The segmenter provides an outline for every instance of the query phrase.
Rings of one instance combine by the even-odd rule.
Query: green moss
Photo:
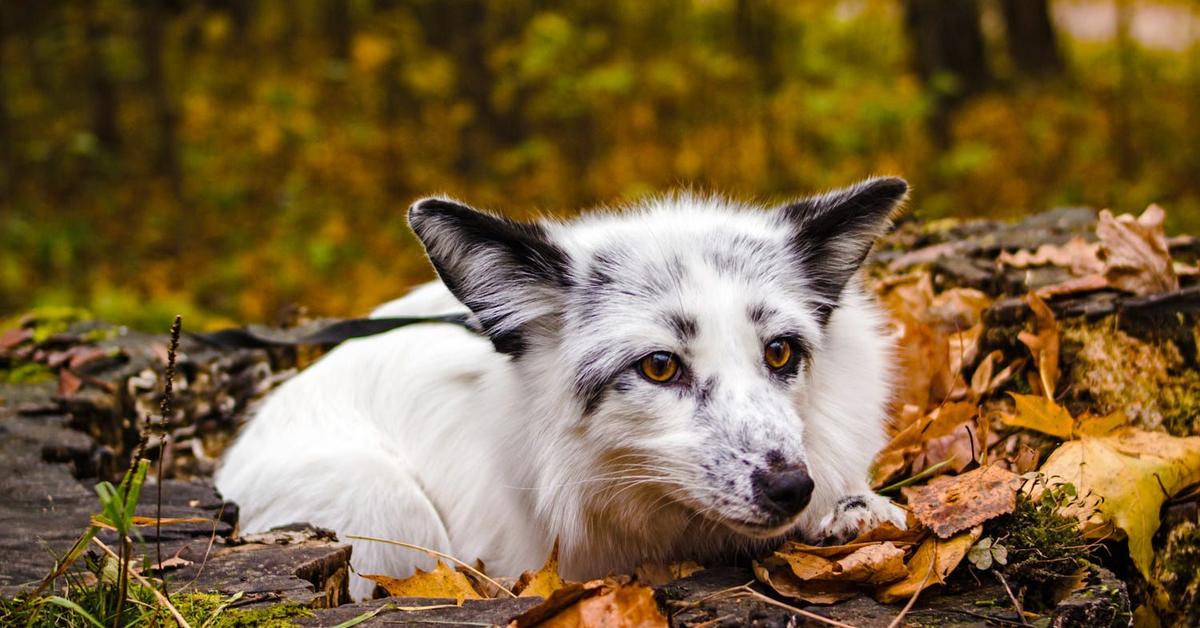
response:
[[[38,363],[20,361],[7,368],[0,369],[0,383],[11,384],[30,384],[46,382],[54,379],[54,372],[47,367]]]
[[[1151,428],[1161,427],[1176,435],[1194,435],[1200,425],[1200,371],[1188,364],[1197,358],[1185,356],[1172,340],[1144,341],[1134,338],[1117,327],[1115,317],[1100,324],[1064,327],[1063,340],[1077,350],[1067,378],[1072,384],[1073,393],[1078,399],[1090,403],[1094,412],[1102,414],[1121,410],[1135,423]]]
[[[1058,515],[1057,508],[1075,497],[1074,486],[1067,484],[1056,488],[1043,490],[1037,500],[1020,493],[1014,512],[994,520],[990,529],[997,542],[1008,549],[1008,564],[1003,570],[1014,585],[1025,588],[1027,609],[1052,608],[1060,598],[1068,593],[1075,578],[1087,565],[1091,556],[1091,548],[1084,538],[1076,520]]]
[[[56,334],[67,331],[73,323],[91,319],[92,315],[85,309],[63,306],[45,306],[36,308],[20,316],[6,319],[0,325],[0,330],[14,328],[19,326],[32,327],[33,331],[33,342],[38,343],[43,342]]]
[[[193,626],[206,625],[212,628],[246,628],[250,627],[283,628],[297,625],[291,620],[313,616],[311,609],[297,604],[287,603],[257,608],[230,608],[225,606],[231,602],[232,597],[214,593],[190,593],[172,597],[172,602],[188,622]],[[169,623],[169,617],[163,616],[163,620]]]
[[[1200,620],[1200,570],[1196,569],[1200,562],[1200,527],[1191,521],[1180,524],[1171,530],[1161,551],[1156,554],[1153,572],[1155,580],[1166,594],[1166,599],[1161,601],[1160,615],[1176,625],[1196,625]]]

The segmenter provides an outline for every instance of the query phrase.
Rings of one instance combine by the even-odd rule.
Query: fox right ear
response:
[[[564,251],[551,241],[544,227],[535,223],[521,223],[490,215],[446,198],[427,198],[414,203],[408,210],[410,226],[423,244],[436,271],[449,290],[475,314],[498,351],[516,356],[525,349],[527,328],[538,320],[559,313],[559,298],[567,276],[568,258]]]

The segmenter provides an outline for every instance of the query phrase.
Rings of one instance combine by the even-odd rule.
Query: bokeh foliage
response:
[[[559,214],[685,185],[766,201],[843,184],[873,173],[901,173],[915,185],[911,205],[918,216],[1015,216],[1066,203],[1138,211],[1152,200],[1167,207],[1174,230],[1200,228],[1200,47],[1171,51],[1144,48],[1135,41],[1080,42],[1060,34],[1067,70],[1056,78],[1032,80],[1013,69],[1002,54],[990,55],[996,84],[954,110],[947,141],[934,141],[929,124],[945,80],[921,81],[912,68],[900,0],[758,2],[753,23],[740,19],[747,0],[554,0],[323,0],[319,2],[103,0],[48,3],[26,0],[0,6],[0,159],[0,315],[44,304],[84,306],[109,319],[163,329],[176,311],[205,326],[275,318],[285,305],[302,304],[318,315],[356,315],[432,275],[402,218],[405,206],[420,195],[446,193],[517,216]],[[1000,35],[987,28],[990,50]]]

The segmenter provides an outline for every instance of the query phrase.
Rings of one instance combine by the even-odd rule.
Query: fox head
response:
[[[749,538],[771,538],[792,529],[825,478],[814,470],[812,400],[829,392],[818,386],[839,309],[858,292],[856,274],[876,239],[890,227],[890,214],[908,190],[899,178],[874,178],[851,187],[772,208],[755,208],[711,197],[667,196],[621,211],[601,211],[567,222],[516,222],[482,212],[447,198],[427,198],[410,206],[409,220],[443,282],[474,314],[482,331],[523,375],[531,400],[556,399],[556,417],[531,417],[527,438],[569,451],[584,485],[575,488],[590,495],[594,518],[628,499],[639,499],[653,513],[706,521]]]

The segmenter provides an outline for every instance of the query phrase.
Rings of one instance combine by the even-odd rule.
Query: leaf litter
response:
[[[1023,582],[1017,571],[1037,562],[1036,551],[1013,542],[998,522],[1031,521],[1032,506],[1016,507],[1036,498],[1038,491],[1054,491],[1055,499],[1036,503],[1090,539],[1127,538],[1132,563],[1148,577],[1153,555],[1152,538],[1159,525],[1159,510],[1166,499],[1200,480],[1200,437],[1180,438],[1140,428],[1123,408],[1095,411],[1072,405],[1074,413],[1056,399],[1072,394],[1075,376],[1062,363],[1065,330],[1051,306],[1052,299],[1100,290],[1147,296],[1180,288],[1162,228],[1163,210],[1153,205],[1138,217],[1101,212],[1094,243],[1082,238],[999,254],[997,265],[1025,269],[1048,265],[1066,269],[1072,279],[1025,294],[1031,316],[1008,344],[997,345],[995,333],[984,321],[994,299],[981,291],[962,287],[935,290],[931,272],[919,270],[877,281],[874,285],[891,316],[902,377],[892,409],[891,438],[876,460],[871,479],[876,488],[897,482],[909,513],[909,530],[900,530],[888,524],[839,546],[813,546],[791,541],[753,563],[755,578],[782,598],[829,605],[866,592],[884,603],[914,602],[925,588],[945,584],[964,562],[981,571],[1003,568]],[[704,567],[693,563],[640,565],[636,577],[618,576],[582,583],[564,581],[558,573],[557,545],[541,569],[523,574],[512,589],[517,595],[543,597],[543,602],[513,619],[511,626],[666,625],[650,587],[691,575]],[[389,593],[465,600],[481,595],[480,586],[440,562],[435,569],[398,582],[373,576]],[[1085,569],[1072,563],[1059,580],[1078,586]],[[1022,544],[1038,536],[1021,529]],[[909,270],[922,261],[904,263]]]

